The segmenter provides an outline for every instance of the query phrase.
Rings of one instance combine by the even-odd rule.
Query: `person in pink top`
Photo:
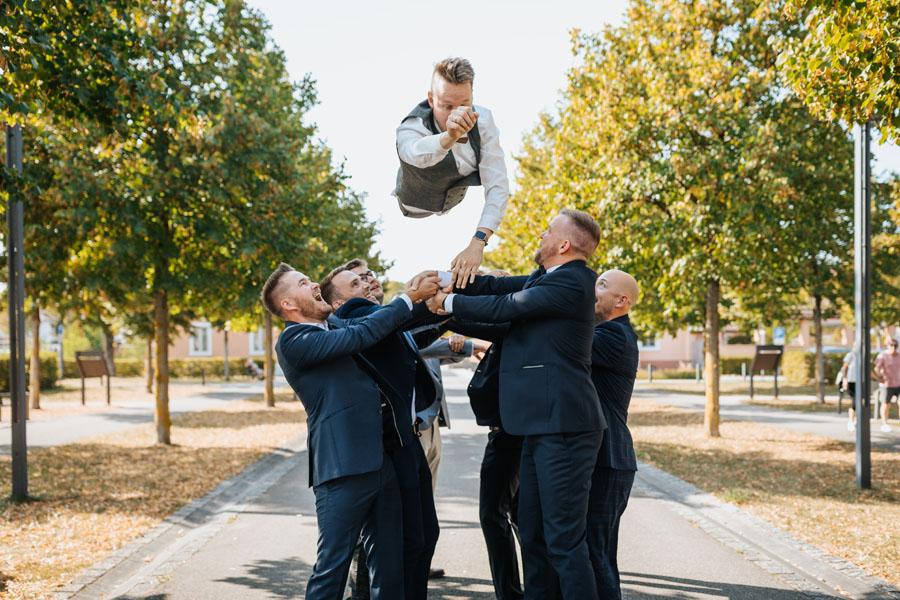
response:
[[[889,349],[880,353],[875,362],[875,372],[880,383],[886,386],[886,393],[881,408],[881,416],[882,422],[881,431],[890,432],[891,428],[888,422],[891,401],[897,401],[900,405],[900,352],[898,352],[898,342],[895,338],[889,342]]]

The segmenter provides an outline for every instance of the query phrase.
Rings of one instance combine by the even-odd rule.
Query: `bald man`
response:
[[[621,517],[627,505],[637,468],[632,439],[627,423],[627,415],[639,361],[638,338],[631,325],[628,314],[641,294],[637,283],[631,275],[619,270],[608,270],[598,277],[595,286],[595,325],[593,338],[591,375],[608,428],[603,439],[592,478],[587,519],[588,547],[600,599],[621,599],[620,579],[617,563],[618,530]]]

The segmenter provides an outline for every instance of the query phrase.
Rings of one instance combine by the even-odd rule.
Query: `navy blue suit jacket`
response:
[[[591,378],[591,349],[594,319],[594,288],[596,273],[587,267],[584,261],[570,261],[547,275],[542,267],[529,276],[499,278],[479,276],[453,299],[454,316],[465,320],[510,323],[503,345],[500,363],[500,413],[504,429],[513,435],[533,435],[604,430],[606,426]]]
[[[396,415],[404,443],[413,441],[411,409],[415,389],[415,411],[419,412],[431,406],[437,398],[437,390],[433,379],[411,335],[404,331],[397,331],[392,335],[388,335],[361,353],[375,368],[378,372],[399,395],[404,406],[401,414]],[[342,318],[359,318],[374,314],[386,308],[363,298],[354,298],[347,301],[335,312],[335,316]],[[413,307],[414,316],[404,327],[418,326],[422,321],[432,321],[437,318],[427,308],[423,302]]]
[[[597,324],[594,329],[591,374],[608,427],[598,457],[598,466],[620,470],[637,470],[632,437],[627,425],[627,416],[639,362],[638,338],[632,327],[628,316],[624,315],[615,319]]]
[[[376,471],[382,467],[382,434],[381,394],[375,380],[361,368],[355,355],[372,346],[411,319],[411,311],[401,298],[370,317],[345,323],[332,315],[328,320],[330,329],[326,331],[314,325],[287,321],[275,347],[277,358],[287,380],[299,397],[307,413],[310,485],[314,486],[339,477]]]

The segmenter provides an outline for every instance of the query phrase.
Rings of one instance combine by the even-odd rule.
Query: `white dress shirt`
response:
[[[509,184],[503,151],[499,142],[499,133],[490,111],[484,107],[472,106],[479,115],[477,125],[481,140],[481,162],[476,166],[475,152],[470,143],[456,143],[452,148],[453,153],[460,175],[465,176],[474,172],[477,166],[484,190],[485,203],[478,226],[497,232],[508,204]],[[449,151],[442,148],[440,144],[440,134],[432,134],[421,118],[411,117],[404,120],[397,129],[397,146],[400,159],[410,165],[420,168],[427,168],[435,165],[445,158]],[[413,214],[439,214],[417,208],[404,205],[404,209]]]

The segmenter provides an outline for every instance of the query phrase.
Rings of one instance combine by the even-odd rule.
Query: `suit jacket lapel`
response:
[[[532,272],[522,289],[526,289],[534,285],[540,277],[546,274],[546,269],[542,266]]]

